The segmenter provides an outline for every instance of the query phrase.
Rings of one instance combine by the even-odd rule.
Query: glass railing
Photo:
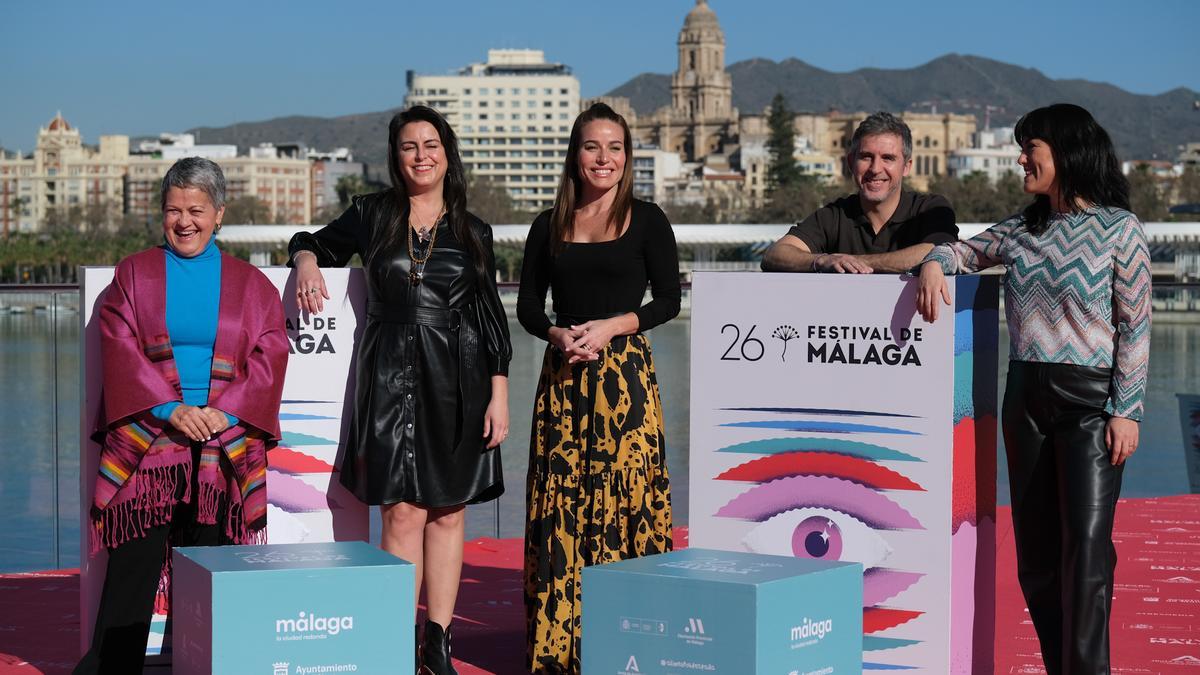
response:
[[[80,419],[80,326],[78,290],[72,286],[0,286],[0,370],[4,385],[0,390],[0,409],[4,413],[0,449],[0,572],[77,567],[80,553],[79,457]],[[1155,310],[1146,422],[1142,426],[1142,447],[1125,473],[1123,496],[1134,497],[1185,493],[1188,488],[1175,394],[1200,391],[1200,284],[1157,283],[1152,296]],[[515,358],[510,366],[510,435],[502,450],[506,491],[497,501],[469,508],[467,537],[522,537],[525,519],[525,476],[529,448],[530,416],[545,343],[528,335],[515,321],[515,285],[507,285],[501,290],[510,313]],[[689,369],[690,322],[686,299],[680,317],[650,332],[665,414],[668,464],[671,473],[675,524],[688,523]],[[1005,504],[1008,496],[1001,444],[999,498]],[[1007,333],[1001,325],[1001,371],[1007,359]],[[373,514],[372,533],[377,539],[378,517]]]
[[[77,566],[79,558],[79,412],[80,378],[78,292],[74,286],[0,287],[0,407],[3,412],[0,445],[0,543],[0,572]]]
[[[1200,312],[1200,283],[1180,282],[1155,282],[1152,288],[1152,301],[1155,312],[1177,313]]]

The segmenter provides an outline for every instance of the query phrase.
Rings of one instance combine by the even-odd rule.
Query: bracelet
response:
[[[299,259],[302,254],[309,254],[313,256],[315,261],[317,257],[315,252],[305,249],[301,249],[292,255],[292,261],[294,265]]]
[[[818,265],[819,259],[825,254],[818,254],[813,257],[810,271],[813,272],[819,272]]]

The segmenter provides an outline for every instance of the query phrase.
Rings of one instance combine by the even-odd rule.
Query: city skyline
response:
[[[517,0],[506,3],[461,2],[402,7],[363,0],[333,6],[305,1],[273,8],[208,2],[203,16],[180,5],[137,1],[115,13],[107,6],[71,2],[55,5],[7,4],[0,15],[8,29],[0,44],[0,59],[17,67],[0,68],[0,89],[6,92],[5,114],[0,117],[0,147],[31,151],[37,129],[59,111],[93,144],[101,134],[149,135],[292,115],[328,117],[396,108],[404,103],[404,72],[447,73],[485,58],[488,48],[544,49],[548,60],[568,64],[580,80],[584,97],[603,94],[642,72],[668,73],[676,69],[675,35],[693,0],[640,3],[617,0],[595,7]],[[857,24],[846,10],[804,3],[711,1],[726,33],[728,65],[752,57],[775,59],[797,58],[827,71],[846,72],[862,68],[909,68],[949,53],[968,53],[1037,69],[1052,78],[1107,82],[1135,93],[1158,94],[1180,86],[1200,91],[1200,46],[1188,32],[1200,21],[1200,5],[1182,0],[1153,0],[1130,14],[1125,3],[1009,3],[1001,10],[942,0],[911,6],[877,3],[865,7]],[[913,25],[908,39],[894,27]],[[453,17],[453,31],[443,27]]]

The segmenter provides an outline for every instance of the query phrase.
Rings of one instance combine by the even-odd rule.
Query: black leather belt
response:
[[[591,315],[584,315],[561,313],[556,313],[555,320],[555,326],[562,328],[569,327],[573,325],[581,325],[589,321],[606,319],[624,315],[631,312],[625,311],[621,311],[611,313]]]
[[[462,322],[462,314],[465,308],[458,308],[446,309],[422,306],[400,305],[392,305],[385,302],[368,302],[367,313],[369,317],[381,322],[421,325],[441,328],[458,329]]]

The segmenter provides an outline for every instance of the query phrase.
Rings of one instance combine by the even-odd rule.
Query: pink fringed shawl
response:
[[[178,500],[198,499],[198,521],[215,525],[221,502],[228,502],[225,533],[235,543],[265,542],[266,508],[266,452],[280,437],[278,416],[288,352],[283,313],[278,291],[259,270],[242,261],[222,253],[218,329],[214,348],[208,405],[237,417],[241,421],[207,443],[202,450],[197,475],[200,495],[191,495],[192,454],[188,438],[151,415],[150,407],[183,398],[165,322],[166,275],[164,250],[157,247],[126,257],[118,266],[100,308],[103,373],[102,408],[93,439],[103,445],[92,508],[93,522],[92,551],[143,536],[147,528],[167,523]],[[223,476],[220,458],[224,453],[233,475]]]

